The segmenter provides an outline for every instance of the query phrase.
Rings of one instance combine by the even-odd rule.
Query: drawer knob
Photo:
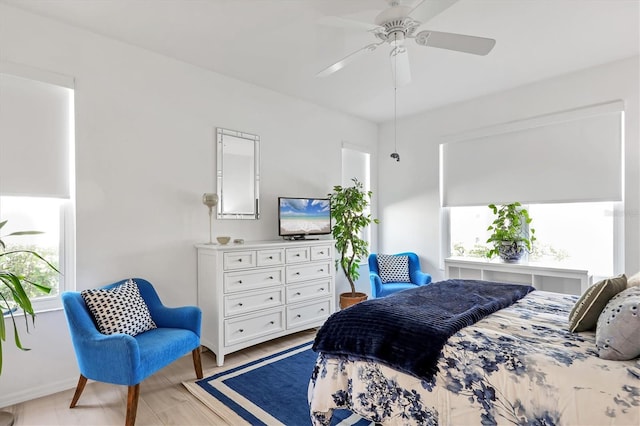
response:
[[[302,294],[300,292],[296,292],[297,297],[298,296]]]
[[[241,262],[244,260],[241,258],[237,260],[240,262]]]
[[[239,329],[239,332],[242,333],[244,332],[244,329]]]
[[[324,252],[323,251],[319,251],[319,254],[324,254]]]
[[[238,306],[243,306],[243,303],[239,302],[241,303],[238,303]]]
[[[318,270],[320,271],[318,272],[322,272],[325,270],[322,268]]]
[[[296,318],[300,318],[301,316],[302,315],[298,314],[297,313]]]
[[[241,284],[244,282],[241,280],[239,280],[238,283]]]
[[[274,325],[275,324],[274,321],[270,321],[270,325]]]
[[[273,256],[269,256],[268,259],[271,259],[269,260],[273,259]]]
[[[323,312],[326,310],[323,308],[321,308],[320,311]]]
[[[300,272],[296,272],[295,275],[300,275]]]
[[[273,300],[274,298],[273,297],[269,297],[269,300]]]
[[[299,257],[300,257],[300,254],[298,253],[294,256]]]
[[[273,276],[269,276],[269,279],[273,280],[275,278]]]
[[[324,291],[325,289],[324,288],[320,288],[319,291]]]

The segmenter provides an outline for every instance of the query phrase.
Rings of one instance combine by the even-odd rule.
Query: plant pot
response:
[[[353,293],[351,292],[348,292],[340,294],[340,308],[343,309],[347,308],[362,301],[367,300],[368,297],[366,293],[358,292]]]
[[[507,241],[502,241],[500,246],[498,248],[499,252],[499,256],[504,262],[508,262],[512,263],[519,262],[524,255],[527,251],[526,247],[523,242]]]
[[[14,416],[11,412],[5,411],[0,411],[0,426],[11,426],[14,424],[14,420],[15,420]]]

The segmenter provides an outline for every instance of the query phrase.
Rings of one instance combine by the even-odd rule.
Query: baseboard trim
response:
[[[76,387],[78,378],[76,377],[71,378],[50,383],[40,386],[33,387],[23,391],[0,396],[0,407],[6,407],[42,397],[47,396]]]

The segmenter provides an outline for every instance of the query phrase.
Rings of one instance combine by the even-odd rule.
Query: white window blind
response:
[[[459,137],[455,140],[441,145],[441,193],[443,206],[467,206],[518,201],[526,203],[622,201],[623,157],[623,101],[616,101],[603,104],[512,123],[476,132],[473,136]]]
[[[73,135],[73,90],[60,85],[0,72],[0,190],[3,195],[21,195],[66,198],[70,197],[69,169],[70,165],[70,141]]]
[[[370,154],[357,149],[356,147],[344,146],[343,144],[342,153],[342,186],[353,186],[352,178],[357,178],[363,185],[366,191],[370,189]]]

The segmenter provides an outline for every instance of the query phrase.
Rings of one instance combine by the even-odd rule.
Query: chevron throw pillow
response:
[[[378,254],[377,257],[379,275],[381,279],[382,283],[397,282],[411,282],[409,273],[408,260],[408,256],[402,255],[392,255]]]
[[[121,285],[108,289],[91,289],[80,291],[82,296],[97,324],[100,332],[107,335],[121,333],[133,336],[157,327],[151,317],[148,307],[140,294],[137,284],[130,279]]]

